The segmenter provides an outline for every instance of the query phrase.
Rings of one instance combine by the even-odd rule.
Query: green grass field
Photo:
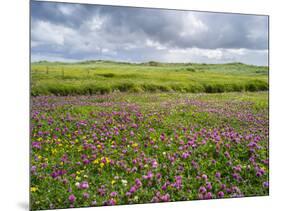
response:
[[[268,68],[237,63],[225,64],[166,64],[153,62],[140,64],[119,63],[106,61],[75,63],[56,63],[44,62],[32,63],[31,78],[32,85],[31,122],[31,182],[30,186],[32,210],[111,205],[226,198],[249,196],[263,196],[269,194],[268,138],[269,134],[268,95]]]
[[[36,62],[31,64],[31,92],[32,96],[45,95],[79,95],[104,94],[117,91],[124,92],[176,92],[189,93],[187,92],[198,93],[202,92],[211,93],[230,92],[253,91],[263,91],[268,90],[268,67],[248,65],[240,63],[218,64],[168,63],[163,63],[151,62],[139,64],[115,62],[109,61],[86,61],[77,63],[43,62]]]

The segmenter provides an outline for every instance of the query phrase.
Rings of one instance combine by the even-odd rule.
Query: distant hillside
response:
[[[42,95],[46,94],[65,95],[108,93],[116,91],[127,92],[221,92],[244,91],[261,91],[268,90],[268,67],[264,66],[257,66],[240,63],[214,64],[184,63],[161,63],[153,61],[142,63],[134,63],[96,60],[86,61],[69,63],[61,62],[51,62],[45,61],[35,62],[31,64],[32,92],[33,95]]]

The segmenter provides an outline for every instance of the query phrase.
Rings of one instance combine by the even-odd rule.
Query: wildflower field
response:
[[[160,202],[269,195],[269,185],[268,128],[269,124],[268,109],[268,91],[261,92],[239,92],[217,93],[143,92],[138,93],[116,92],[106,94],[66,96],[42,95],[31,97],[31,182],[31,209],[41,209],[94,206]]]

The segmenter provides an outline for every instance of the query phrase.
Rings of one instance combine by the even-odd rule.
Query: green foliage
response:
[[[98,76],[102,76],[107,78],[111,78],[115,76],[115,74],[113,73],[106,73],[104,74],[97,74]]]
[[[125,92],[173,92],[196,93],[204,92],[209,93],[235,92],[250,91],[265,91],[269,89],[268,80],[268,68],[239,63],[219,64],[172,63],[161,63],[153,61],[139,64],[98,60],[96,61],[87,61],[76,63],[49,62],[45,61],[32,63],[31,68],[31,93],[33,96],[42,95],[78,95],[105,94],[116,91]]]

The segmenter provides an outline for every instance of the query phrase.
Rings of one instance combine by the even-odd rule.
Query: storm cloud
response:
[[[263,16],[186,11],[125,7],[108,6],[31,1],[31,55],[32,61],[44,60],[59,61],[72,61],[94,59],[106,59],[123,61],[140,62],[153,60],[165,62],[203,62],[210,63],[241,62],[260,65],[267,65],[268,61],[268,16]]]

